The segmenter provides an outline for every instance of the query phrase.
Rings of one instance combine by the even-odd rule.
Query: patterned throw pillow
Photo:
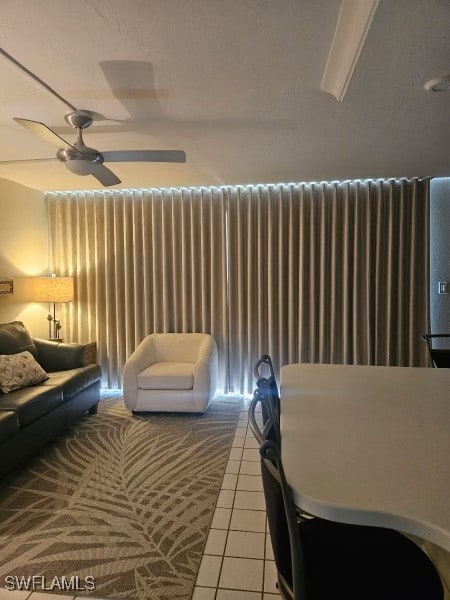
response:
[[[0,355],[0,391],[6,393],[45,381],[49,378],[46,373],[34,358],[30,352],[26,351],[10,355]]]

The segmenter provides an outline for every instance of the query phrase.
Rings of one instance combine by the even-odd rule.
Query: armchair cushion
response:
[[[140,389],[164,389],[185,390],[192,389],[194,384],[194,371],[196,365],[192,363],[176,362],[159,362],[150,366],[138,375],[138,384]]]

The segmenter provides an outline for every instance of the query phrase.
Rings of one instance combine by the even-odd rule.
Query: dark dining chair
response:
[[[450,339],[450,334],[430,334],[424,333],[421,338],[426,341],[428,348],[430,357],[433,367],[438,368],[450,368],[450,348],[442,349],[444,348],[433,348],[433,339],[444,339],[446,338]]]
[[[263,427],[267,424],[269,417],[266,405],[269,401],[276,418],[271,420],[265,432],[266,438],[268,434],[280,447],[281,443],[280,420],[280,396],[276,380],[272,359],[268,354],[263,354],[255,365],[254,370],[255,377],[257,381],[257,387],[255,391],[256,398],[260,399]],[[254,409],[249,411],[249,422],[252,432],[260,445],[264,438],[263,433],[259,428],[255,415],[256,404]],[[297,518],[301,520],[311,519],[316,517],[296,508]],[[269,372],[267,376],[263,376],[260,369],[266,366]]]
[[[260,433],[262,440],[260,448],[262,477],[270,534],[278,576],[278,586],[283,597],[287,600],[330,600],[334,598],[349,600],[443,600],[443,590],[440,578],[430,559],[415,543],[396,531],[384,528],[343,524],[317,518],[308,520],[299,519],[284,472],[278,442],[277,415],[268,395],[257,389],[250,407],[250,414],[254,414],[258,402],[265,402],[268,419]]]
[[[280,397],[272,360],[269,354],[263,354],[256,363],[254,369],[254,373],[257,388],[263,391],[269,391],[273,406],[278,415],[280,411]],[[268,417],[264,403],[262,403],[262,409],[263,423],[265,423]],[[265,372],[261,371],[265,368]]]

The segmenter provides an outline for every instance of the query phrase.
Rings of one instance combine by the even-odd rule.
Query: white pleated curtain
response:
[[[428,180],[402,179],[334,183],[249,186],[229,189],[229,240],[230,388],[251,391],[253,384],[251,374],[253,364],[262,353],[269,352],[277,365],[300,362],[414,366],[427,366],[426,347],[419,337],[428,328]]]
[[[76,276],[77,302],[67,306],[63,323],[68,323],[71,341],[97,340],[106,385],[119,386],[121,371],[126,358],[145,335],[154,331],[200,331],[212,333],[218,342],[220,362],[219,385],[226,391],[250,392],[253,387],[253,364],[262,353],[271,353],[276,366],[300,361],[307,362],[426,366],[426,348],[420,339],[428,324],[428,180],[396,180],[309,184],[270,185],[162,190],[48,193],[52,272]]]
[[[221,189],[202,189],[47,193],[51,246],[51,269],[57,273],[69,273],[75,277],[77,302],[65,306],[68,313],[63,322],[69,324],[69,338],[73,341],[97,340],[100,361],[104,376],[104,383],[110,387],[120,387],[122,370],[126,359],[145,336],[153,332],[210,332],[217,341],[220,350],[227,346],[226,309],[226,249],[224,200]],[[220,380],[225,380],[226,356],[220,354]]]

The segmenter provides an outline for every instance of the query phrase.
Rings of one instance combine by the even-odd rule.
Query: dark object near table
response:
[[[280,397],[271,355],[265,354],[256,362],[254,369],[254,376],[255,374],[257,388],[270,395],[274,409],[279,417],[280,413]],[[265,403],[262,403],[262,408],[263,424],[265,424],[268,418],[268,415],[265,407]],[[261,372],[261,371],[265,366],[268,371],[268,375]]]
[[[449,339],[449,347],[450,345],[450,334],[426,334],[426,333],[421,336],[426,342],[428,347],[431,360],[433,367],[438,368],[450,368],[450,348],[433,348],[433,339],[440,339],[445,338]]]

